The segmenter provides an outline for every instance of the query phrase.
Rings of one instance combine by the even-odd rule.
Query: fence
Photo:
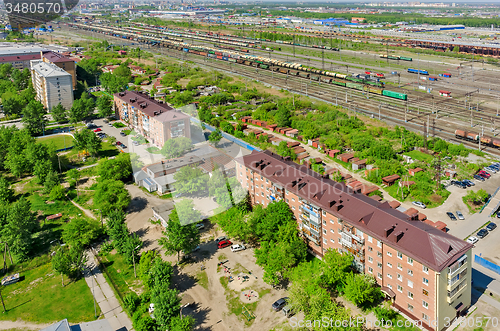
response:
[[[474,262],[475,262],[484,267],[495,272],[495,273],[500,274],[500,266],[479,256],[477,255],[475,255]]]
[[[257,147],[247,143],[233,136],[221,131],[222,136],[228,140],[233,142],[244,148],[245,148],[251,151],[255,150],[258,151],[262,151],[261,149]],[[210,131],[214,131],[217,129],[205,123],[202,124]],[[202,122],[195,118],[191,117],[191,121],[196,124],[200,125],[203,123]]]

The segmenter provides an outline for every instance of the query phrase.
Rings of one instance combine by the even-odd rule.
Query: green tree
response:
[[[349,273],[352,265],[353,260],[353,256],[349,254],[340,253],[335,250],[329,249],[324,255],[323,259],[322,278],[323,282],[332,290],[334,290],[338,284],[344,281],[345,275]]]
[[[74,279],[79,278],[81,274],[86,260],[83,251],[74,247],[62,246],[56,250],[56,253],[52,259],[52,265],[53,269],[61,274],[62,285],[64,288],[64,280],[63,276],[65,275],[70,278]]]
[[[195,321],[193,317],[188,315],[189,316],[182,316],[184,317],[176,316],[175,316],[171,319],[169,331],[189,331],[193,330],[195,323]]]
[[[345,284],[344,289],[344,294],[347,299],[355,304],[360,307],[362,307],[376,303],[382,296],[382,292],[376,285],[376,281],[372,276],[365,274],[346,274],[344,280]]]
[[[103,233],[101,226],[98,221],[81,218],[75,218],[70,221],[64,228],[62,237],[64,242],[68,244],[72,247],[83,250]]]
[[[3,79],[9,78],[13,70],[13,68],[12,64],[8,63],[5,63],[0,65],[0,78]]]
[[[121,254],[125,252],[125,247],[129,234],[127,226],[125,223],[125,215],[123,211],[114,209],[110,211],[108,215],[108,219],[107,226],[109,235],[112,240],[114,246],[117,250]]]
[[[5,203],[9,203],[12,199],[14,195],[14,190],[10,188],[10,184],[8,180],[5,177],[1,176],[0,179],[0,202]]]
[[[104,96],[97,99],[97,107],[99,112],[99,116],[102,117],[108,117],[112,115],[113,107],[112,100],[108,97]]]
[[[88,129],[84,129],[74,133],[74,143],[76,148],[81,151],[86,149],[91,155],[95,156],[102,147],[102,141],[95,134],[95,133]]]
[[[61,186],[63,185],[56,185],[58,186],[54,186],[50,192],[49,198],[51,201],[60,200],[64,200],[66,191],[65,188]]]
[[[170,286],[173,273],[173,268],[170,262],[163,261],[159,256],[153,260],[150,270],[149,270],[147,279],[145,283],[149,289],[157,288],[163,285]]]
[[[291,114],[288,108],[284,105],[280,105],[277,112],[275,116],[275,121],[279,128],[280,127],[289,127],[291,124]]]
[[[99,161],[98,169],[98,173],[100,177],[100,180],[120,180],[125,179],[131,175],[132,169],[130,161],[130,157],[128,153],[121,153],[113,159],[103,159]]]
[[[200,168],[193,166],[184,166],[178,171],[174,175],[174,179],[177,181],[173,184],[176,192],[184,194],[192,194],[202,192],[206,192],[208,187],[208,175],[203,172]]]
[[[51,113],[54,120],[59,123],[66,122],[68,118],[68,113],[67,111],[61,103],[59,103],[59,104],[52,108]]]
[[[222,138],[221,130],[217,129],[216,130],[212,132],[209,136],[209,142],[215,145],[216,147],[218,143],[219,143]]]
[[[111,211],[116,209],[121,210],[125,209],[129,204],[131,199],[129,193],[125,187],[124,183],[120,181],[109,180],[105,180],[98,183],[96,188],[94,196],[94,205],[96,208],[101,210],[103,215],[108,215]]]
[[[74,168],[72,169],[71,169],[66,173],[68,178],[71,180],[75,182],[75,187],[77,190],[78,183],[81,177],[81,174],[79,170],[75,168]]]
[[[163,233],[164,237],[159,240],[159,244],[165,249],[167,254],[172,254],[176,253],[179,261],[181,251],[190,252],[199,245],[200,239],[200,234],[194,223],[192,224],[182,225],[176,210],[175,208],[169,216],[169,220],[166,228]]]
[[[41,159],[39,162],[34,165],[33,174],[37,177],[38,181],[40,184],[44,184],[45,181],[49,173],[54,171],[53,165],[51,161],[47,159]]]
[[[16,69],[12,71],[11,76],[12,79],[14,84],[19,91],[26,89],[29,86],[30,82],[31,74],[28,68],[24,68],[26,69],[20,70]]]
[[[117,93],[123,90],[128,83],[130,82],[131,78],[123,77],[110,73],[103,73],[100,77],[101,85],[105,88],[108,93],[112,94]]]
[[[167,285],[162,285],[154,288],[151,293],[151,301],[154,305],[155,308],[154,313],[155,319],[159,325],[164,328],[169,326],[171,321],[173,317],[178,316],[180,311],[180,298],[178,294],[177,290],[169,289]]]
[[[152,267],[153,263],[157,258],[161,258],[159,253],[155,250],[148,250],[150,251],[142,252],[140,260],[137,266],[137,273],[139,277],[144,282],[142,283],[146,284],[150,276],[150,271]]]
[[[41,134],[47,122],[45,116],[47,112],[42,103],[36,100],[31,100],[22,111],[23,117],[21,121],[25,127],[31,135],[37,135]]]
[[[22,112],[23,108],[26,104],[26,101],[18,94],[14,94],[9,97],[7,97],[4,95],[6,94],[2,95],[2,102],[4,114],[8,116],[13,115],[20,115]]]
[[[135,233],[126,237],[126,239],[123,248],[123,253],[126,261],[130,266],[134,263],[139,261],[139,257],[138,253],[141,246],[142,247],[143,243],[136,233]]]
[[[50,193],[52,189],[56,186],[60,184],[59,175],[54,171],[50,171],[47,175],[44,181],[44,190],[46,193]]]
[[[161,150],[161,154],[165,156],[167,159],[180,157],[193,148],[193,145],[191,139],[186,137],[179,137],[167,140],[163,146]]]

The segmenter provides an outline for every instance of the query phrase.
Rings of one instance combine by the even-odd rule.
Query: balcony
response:
[[[467,268],[467,256],[465,255],[463,255],[460,259],[448,268],[448,278],[450,279],[454,277],[458,272],[462,272],[463,270]]]
[[[457,296],[465,291],[463,290],[467,288],[467,278],[464,278],[461,283],[452,290],[450,291],[448,291],[447,300],[448,303],[451,303]]]
[[[449,292],[450,291],[456,283],[465,279],[467,274],[468,269],[464,269],[463,271],[458,274],[455,275],[452,279],[448,280],[447,288]]]

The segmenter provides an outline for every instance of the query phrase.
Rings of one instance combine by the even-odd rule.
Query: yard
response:
[[[38,139],[39,142],[47,145],[52,146],[57,150],[62,149],[73,146],[74,144],[74,140],[72,136],[66,134],[62,134],[60,135],[41,138]]]

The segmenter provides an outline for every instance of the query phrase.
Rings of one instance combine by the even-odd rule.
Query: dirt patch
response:
[[[241,291],[245,288],[250,287],[255,284],[255,279],[254,277],[250,277],[248,274],[244,273],[240,273],[236,274],[225,274],[225,276],[229,278],[228,287],[232,290],[237,291]]]
[[[177,83],[183,87],[185,88],[187,85],[191,80],[190,78],[183,78],[179,79]]]
[[[257,292],[252,290],[245,290],[247,291],[242,291],[240,295],[240,300],[244,303],[251,303],[256,302],[259,300],[259,296]]]

